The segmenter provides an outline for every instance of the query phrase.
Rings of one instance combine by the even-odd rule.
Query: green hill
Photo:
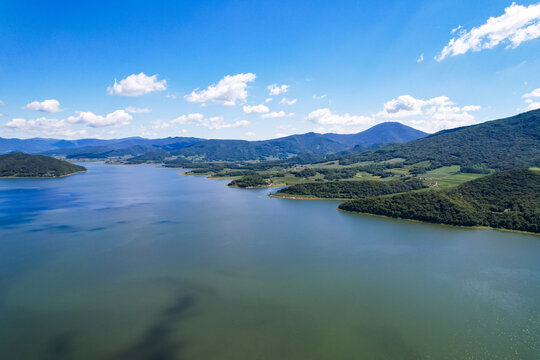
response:
[[[380,215],[438,223],[468,226],[486,226],[540,233],[540,172],[523,169],[505,171],[467,182],[448,190],[434,190],[401,194],[385,197],[372,197],[344,202],[338,208],[348,211]]]
[[[294,185],[282,189],[274,194],[275,196],[290,197],[330,198],[337,199],[350,199],[370,196],[374,196],[404,192],[421,189],[426,186],[418,179],[414,178],[405,181],[401,180],[377,181],[370,180],[358,181],[338,181],[322,182],[306,183]]]
[[[86,171],[85,167],[73,164],[69,162],[42,155],[31,155],[18,152],[0,155],[0,177],[56,177],[69,175],[77,172]]]
[[[344,155],[338,159],[343,165],[363,161],[382,161],[397,158],[405,159],[405,164],[413,164],[429,160],[431,168],[454,165],[469,166],[476,166],[482,164],[494,169],[507,169],[532,166],[540,166],[540,109],[503,119],[491,121],[476,125],[447,130],[407,143],[389,145],[375,150],[362,153]]]

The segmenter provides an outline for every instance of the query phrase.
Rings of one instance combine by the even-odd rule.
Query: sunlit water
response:
[[[284,359],[540,359],[540,236],[488,230],[475,230],[348,214],[336,210],[337,202],[284,200],[266,197],[271,190],[244,190],[228,188],[226,182],[180,175],[178,169],[165,169],[148,166],[110,166],[88,163],[89,172],[60,179],[0,179],[0,359],[197,359],[201,360]]]

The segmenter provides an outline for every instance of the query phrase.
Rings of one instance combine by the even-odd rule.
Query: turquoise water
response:
[[[112,166],[88,164],[89,172],[59,179],[0,179],[0,359],[232,359],[540,359],[540,237],[500,231],[457,228],[336,212],[337,202],[284,200],[265,196],[273,190],[245,190],[228,188],[225,181],[180,175],[178,169],[165,169],[148,166]]]

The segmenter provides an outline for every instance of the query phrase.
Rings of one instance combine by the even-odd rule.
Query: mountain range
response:
[[[59,156],[64,156],[69,159],[103,159],[117,157],[141,157],[147,160],[160,161],[164,158],[172,156],[204,161],[241,161],[283,159],[296,155],[309,153],[323,155],[341,152],[355,147],[362,149],[377,147],[385,144],[415,140],[424,137],[428,134],[397,122],[387,122],[379,124],[359,133],[353,134],[327,134],[309,133],[259,141],[206,139],[187,137],[172,137],[160,139],[147,139],[138,137],[110,140],[93,139],[65,140],[36,138],[23,140],[0,138],[0,153],[18,151]]]

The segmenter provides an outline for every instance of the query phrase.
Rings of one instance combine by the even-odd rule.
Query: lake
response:
[[[202,360],[283,359],[540,359],[540,236],[483,229],[469,229],[349,214],[335,210],[339,202],[287,200],[267,197],[271,189],[245,190],[226,187],[227,181],[180,175],[180,170],[141,166],[119,166],[90,163],[89,172],[59,179],[0,179],[0,359],[198,359]]]

